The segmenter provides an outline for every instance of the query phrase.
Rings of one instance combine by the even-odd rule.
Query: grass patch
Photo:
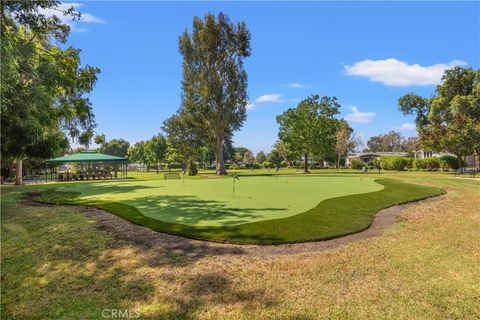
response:
[[[224,242],[246,244],[274,244],[300,242],[329,239],[361,231],[370,225],[374,216],[379,210],[394,205],[413,201],[439,195],[443,193],[441,189],[404,183],[394,179],[377,179],[376,182],[384,186],[383,190],[362,194],[357,194],[327,199],[321,202],[315,207],[303,213],[284,218],[229,226],[199,226],[165,222],[143,215],[137,208],[120,202],[78,198],[79,193],[52,191],[44,193],[36,198],[37,201],[48,203],[86,205],[103,209],[119,216],[135,224],[146,226],[154,230],[193,238]]]
[[[31,207],[16,202],[27,192],[44,190],[58,186],[53,184],[34,186],[1,186],[1,280],[1,319],[102,319],[102,309],[139,310],[141,319],[423,319],[433,320],[480,318],[479,292],[480,282],[479,230],[480,226],[480,181],[457,179],[444,173],[403,172],[381,174],[408,183],[430,186],[447,190],[447,195],[439,200],[412,206],[402,212],[403,221],[388,229],[383,236],[352,243],[338,249],[317,252],[269,257],[228,254],[220,250],[200,256],[201,246],[186,252],[167,249],[160,244],[150,248],[123,240],[116,235],[96,229],[96,224],[69,207]]]

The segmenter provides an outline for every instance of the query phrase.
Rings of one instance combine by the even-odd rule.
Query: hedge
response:
[[[412,163],[413,159],[411,158],[396,156],[382,156],[380,161],[381,165],[381,168],[385,170],[397,170],[402,171],[412,167]]]
[[[451,169],[455,170],[459,168],[459,167],[462,162],[455,156],[446,155],[441,157],[433,157],[422,159],[415,159],[414,164],[414,169],[419,170],[436,171],[440,169],[446,170]]]

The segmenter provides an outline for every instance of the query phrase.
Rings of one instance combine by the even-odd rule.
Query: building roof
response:
[[[93,150],[86,150],[88,151],[83,151],[71,155],[67,155],[60,157],[47,160],[46,159],[46,163],[64,163],[85,162],[118,162],[127,161],[127,159],[123,157],[119,157],[105,154],[99,153]]]

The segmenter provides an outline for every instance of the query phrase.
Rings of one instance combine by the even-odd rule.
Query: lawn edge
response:
[[[441,196],[447,193],[444,189],[429,187],[427,188],[435,189],[438,193],[431,195],[410,200],[400,201],[381,208],[372,214],[370,221],[365,227],[351,232],[340,233],[332,236],[309,238],[300,240],[282,241],[269,241],[248,242],[226,239],[222,239],[211,237],[203,237],[176,231],[159,228],[149,225],[140,223],[112,210],[109,210],[101,205],[114,205],[116,204],[127,207],[136,212],[143,217],[150,218],[145,216],[134,207],[118,202],[84,203],[72,202],[68,201],[52,202],[43,201],[37,197],[46,192],[55,192],[56,188],[40,191],[34,191],[25,193],[27,199],[35,202],[53,205],[60,205],[86,207],[96,208],[117,216],[133,224],[148,228],[154,231],[177,236],[189,239],[216,243],[238,245],[255,245],[270,246],[290,244],[327,241],[344,237],[362,232],[368,229],[372,226],[375,216],[381,211],[396,206],[414,203]],[[294,216],[304,214],[322,204],[322,202],[343,197],[338,197],[327,199],[322,201],[313,208],[303,213],[300,213]],[[180,224],[174,224],[162,221],[160,222],[171,225],[187,226]],[[373,193],[382,192],[385,188],[381,190],[368,193],[359,195],[364,195]],[[291,218],[290,217],[285,218],[266,220],[264,222]],[[394,179],[398,182],[408,184],[401,181]],[[246,223],[249,224],[254,224],[259,222]],[[412,185],[424,187],[424,186],[412,184]],[[153,219],[151,220],[160,221]]]

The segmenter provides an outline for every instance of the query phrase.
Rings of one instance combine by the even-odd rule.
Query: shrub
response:
[[[411,167],[413,159],[404,157],[394,156],[382,156],[380,161],[381,163],[381,168],[385,170],[397,170],[402,171],[407,169]]]
[[[414,162],[414,168],[418,170],[420,170],[437,171],[440,167],[440,159],[435,157],[429,157],[431,158],[421,159],[415,159]]]
[[[356,159],[353,159],[351,162],[351,168],[354,169],[361,169],[365,166],[364,162],[361,161]]]
[[[267,160],[262,163],[262,164],[264,168],[272,168],[274,167],[272,163],[269,161]]]
[[[246,168],[245,165],[243,165],[231,164],[229,167],[230,170],[235,170],[244,169]]]
[[[440,167],[444,170],[450,169],[457,170],[462,164],[463,166],[463,161],[457,157],[455,156],[450,155],[446,155],[439,158],[440,162]]]
[[[377,169],[381,168],[381,161],[379,159],[375,158],[373,158],[369,163],[369,167],[372,169]]]

